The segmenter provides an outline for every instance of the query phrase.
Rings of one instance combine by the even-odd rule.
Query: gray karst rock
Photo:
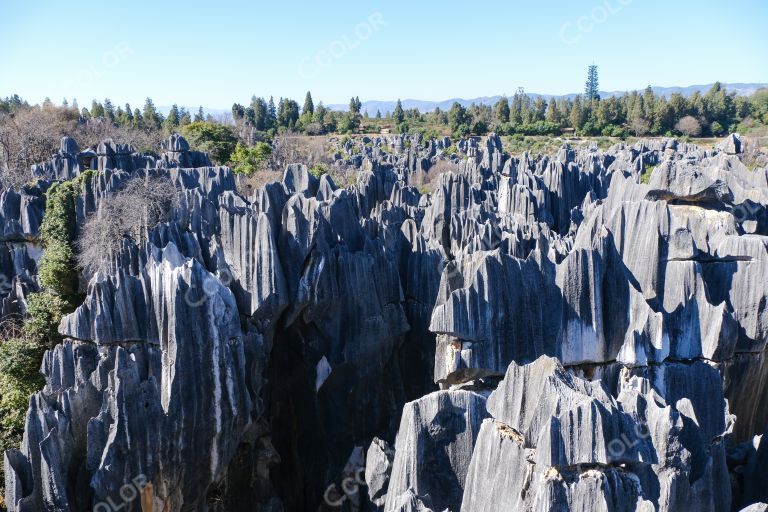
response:
[[[472,452],[480,425],[487,414],[485,408],[486,396],[470,391],[456,390],[435,392],[405,406],[395,446],[395,457],[388,487],[385,508],[387,512],[401,510],[403,494],[412,491],[417,496],[431,496],[432,509],[441,510],[456,510],[460,507],[463,488]]]
[[[727,137],[716,145],[716,148],[721,150],[725,153],[731,155],[738,154],[742,152],[742,144],[741,137],[737,134],[733,133],[728,135]]]
[[[385,441],[378,438],[374,438],[367,452],[365,475],[365,480],[368,490],[368,495],[372,504],[377,510],[382,511],[386,502],[386,498],[394,457],[394,451],[390,445]]]
[[[190,150],[189,143],[182,136],[177,133],[173,133],[163,145],[164,152],[161,158],[160,164],[169,167],[180,167],[184,168],[203,167],[209,167],[212,165],[207,154],[202,152]]]
[[[742,509],[741,510],[740,512],[765,512],[768,508],[768,504],[762,503],[756,503]]]
[[[66,484],[67,472],[90,471],[94,500],[117,499],[118,486],[141,474],[154,483],[154,500],[172,509],[198,506],[212,482],[219,479],[250,423],[251,402],[246,382],[246,338],[241,331],[234,295],[196,261],[185,259],[171,242],[164,249],[148,248],[147,262],[132,286],[118,280],[114,284],[95,275],[86,304],[62,321],[62,332],[83,336],[77,341],[70,341],[46,356],[43,369],[47,379],[46,388],[35,397],[27,421],[29,430],[39,436],[22,446],[22,464],[32,464],[32,481],[22,481],[22,487],[34,491],[22,501],[66,508],[89,502],[89,490],[80,488],[72,495]],[[109,325],[98,324],[105,316],[95,312],[111,310]],[[78,446],[85,447],[84,460],[73,459]],[[39,479],[40,472],[55,471],[56,479]],[[111,345],[107,350],[95,353],[92,343]],[[120,300],[111,300],[115,289],[125,289]],[[210,424],[209,432],[194,429],[195,424]],[[128,321],[146,327],[130,332]],[[188,483],[170,488],[161,484],[175,481]],[[56,417],[58,426],[52,428],[47,417]],[[77,352],[87,348],[89,361]],[[172,432],[189,432],[189,437],[176,435]],[[66,438],[56,438],[58,432],[68,434]]]
[[[46,385],[29,399],[23,443],[4,454],[8,511],[85,511],[118,497],[124,485],[137,489],[121,510],[302,511],[624,511],[645,512],[759,510],[765,507],[768,397],[768,172],[745,165],[741,138],[733,134],[711,151],[667,138],[621,143],[603,151],[594,146],[564,146],[552,155],[508,155],[497,135],[456,140],[400,135],[334,140],[328,173],[316,178],[305,162],[289,162],[280,181],[249,189],[229,168],[217,166],[174,133],[155,156],[136,153],[130,146],[110,139],[84,150],[66,136],[57,154],[31,168],[34,184],[0,193],[0,313],[24,316],[29,294],[40,290],[41,226],[45,213],[45,193],[53,182],[81,177],[74,202],[75,232],[133,177],[167,177],[178,190],[178,205],[140,240],[126,239],[103,271],[82,278],[80,303],[58,326],[64,340],[46,352],[40,368]]]
[[[556,359],[542,357],[524,367],[512,362],[500,386],[489,396],[488,407],[491,418],[484,421],[473,455],[461,510],[475,511],[494,510],[680,510],[689,504],[699,504],[694,510],[729,510],[730,493],[714,494],[713,489],[729,486],[722,441],[712,441],[697,419],[687,400],[670,407],[647,380],[642,386],[634,382],[621,391],[617,399],[607,394],[601,382],[583,380],[562,367]],[[694,467],[690,459],[699,459]]]

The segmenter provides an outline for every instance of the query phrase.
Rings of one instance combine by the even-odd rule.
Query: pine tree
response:
[[[203,107],[199,105],[199,108],[197,112],[194,117],[194,121],[196,122],[200,122],[204,120],[204,114]]]
[[[281,121],[283,125],[289,128],[294,128],[299,117],[299,106],[297,102],[291,99],[286,99],[284,102],[284,107],[282,121]]]
[[[270,96],[267,109],[267,121],[265,125],[265,129],[268,130],[275,127],[277,120],[277,110],[275,105],[274,98]]]
[[[544,121],[547,105],[546,100],[542,97],[538,97],[534,102],[532,113],[532,119],[534,122],[539,121]]]
[[[105,117],[114,123],[116,117],[115,110],[114,106],[109,98],[106,98],[103,104]]]
[[[399,124],[403,122],[404,118],[404,113],[400,99],[398,99],[392,116],[395,124]]]
[[[546,112],[546,121],[559,124],[559,117],[558,106],[555,98],[553,96],[549,101]]]
[[[307,113],[313,114],[314,112],[314,105],[312,97],[310,92],[308,91],[306,94],[304,105],[302,111],[302,113]]]
[[[503,123],[508,123],[510,118],[510,111],[508,99],[504,96],[500,98],[494,106],[494,113],[496,118],[498,122]]]
[[[515,125],[518,125],[524,123],[524,109],[523,105],[524,103],[523,99],[524,93],[519,91],[515,93],[512,99],[511,107],[510,112],[510,122]]]
[[[600,99],[599,93],[598,72],[596,65],[593,64],[588,67],[588,77],[585,86],[585,91],[583,108],[586,112],[589,119],[593,120],[597,110],[597,104]]]
[[[180,114],[178,106],[175,103],[171,108],[166,119],[164,124],[167,131],[171,131],[178,127],[180,123]]]
[[[585,93],[584,97],[585,101],[591,104],[594,101],[599,101],[599,94],[598,69],[596,65],[593,64],[588,67],[588,77],[585,86]]]
[[[361,105],[359,98],[355,97],[352,97],[350,101],[349,108],[349,112],[352,114],[358,114],[360,113]]]
[[[269,129],[269,119],[268,106],[263,98],[259,97],[252,101],[253,117],[252,121],[256,130],[263,131]]]
[[[92,104],[90,111],[91,116],[95,118],[104,117],[104,109],[102,105],[95,100],[94,101],[93,99]]]
[[[577,131],[581,129],[584,123],[584,114],[580,95],[575,97],[571,110],[570,117],[570,122],[572,127]]]
[[[645,118],[651,121],[655,107],[655,96],[652,89],[649,84],[644,91],[643,96],[643,113]]]
[[[125,105],[125,109],[124,120],[125,124],[129,126],[134,126],[135,119],[134,118],[133,112],[129,104],[127,102]]]
[[[245,116],[245,108],[242,104],[234,103],[231,108],[231,112],[234,119],[236,120],[240,120],[244,118]]]
[[[159,115],[156,109],[152,100],[148,97],[145,102],[142,117],[145,127],[150,128],[159,128],[160,124],[160,120]]]
[[[326,122],[326,117],[328,113],[328,110],[321,101],[316,108],[314,113],[312,117],[312,122],[318,123],[319,125],[324,126]]]
[[[181,126],[185,126],[191,124],[191,116],[189,111],[184,107],[182,107],[179,112],[179,125]]]

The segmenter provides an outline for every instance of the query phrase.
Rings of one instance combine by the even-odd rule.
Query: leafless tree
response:
[[[102,201],[98,211],[89,216],[84,225],[77,241],[78,261],[86,276],[92,276],[95,272],[107,270],[115,257],[120,252],[124,238],[130,238],[138,244],[146,240],[148,231],[167,219],[169,214],[178,203],[178,192],[169,178],[152,178],[136,177],[127,182],[118,192]]]
[[[636,136],[642,136],[648,133],[651,127],[650,122],[641,115],[633,115],[630,120],[630,127]]]
[[[32,165],[48,159],[59,147],[61,137],[73,129],[76,124],[77,114],[71,109],[47,105],[43,107],[25,107],[10,113],[0,113],[0,178],[5,186],[17,188],[29,181],[32,176],[30,170]]]
[[[303,163],[310,167],[320,163],[327,164],[331,162],[329,155],[330,144],[328,138],[323,136],[315,136],[293,135],[288,134],[275,138],[272,145],[272,154],[269,166],[272,170],[280,171],[284,170],[285,166],[292,163]]]
[[[438,160],[427,172],[420,170],[414,173],[411,178],[410,184],[418,188],[421,193],[430,193],[434,191],[441,175],[446,172],[458,172],[458,165],[451,161],[447,160]]]
[[[224,125],[231,126],[237,125],[231,113],[232,112],[221,112],[213,115],[209,114],[207,117],[207,121],[213,122]]]
[[[82,148],[95,146],[101,141],[110,138],[116,141],[129,144],[138,152],[158,152],[161,144],[165,138],[161,130],[120,127],[103,118],[88,119],[78,125],[73,135]]]
[[[702,130],[701,123],[694,117],[689,115],[682,118],[675,124],[675,129],[683,134],[691,137],[695,137],[700,135]]]
[[[10,314],[0,319],[0,343],[2,340],[15,339],[21,339],[25,337],[25,334],[23,328],[23,316],[15,314]]]
[[[319,135],[323,133],[323,126],[321,123],[313,122],[311,123],[310,123],[306,126],[305,130],[308,135]]]

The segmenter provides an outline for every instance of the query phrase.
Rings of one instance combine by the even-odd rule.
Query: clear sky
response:
[[[35,103],[48,96],[55,102],[76,97],[82,107],[95,98],[139,106],[148,95],[158,104],[201,105],[211,108],[228,108],[235,101],[246,103],[251,95],[302,98],[310,89],[316,102],[345,103],[354,94],[363,100],[407,98],[437,100],[513,93],[518,87],[549,95],[582,91],[588,64],[598,64],[601,90],[637,89],[649,84],[667,86],[722,82],[768,82],[768,2],[764,0],[663,0],[453,1],[397,0],[377,1],[215,0],[201,1],[131,0],[121,1],[0,0],[0,97],[16,93]]]

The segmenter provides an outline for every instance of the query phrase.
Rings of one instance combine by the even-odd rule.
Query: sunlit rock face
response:
[[[733,135],[710,152],[666,138],[606,149],[564,147],[553,156],[507,155],[498,136],[454,141],[401,136],[339,141],[331,174],[316,177],[303,162],[287,165],[282,180],[241,194],[237,177],[173,134],[160,157],[139,154],[111,139],[83,151],[68,137],[51,159],[33,167],[36,185],[0,193],[0,289],[2,314],[24,314],[26,295],[39,289],[40,230],[48,186],[94,168],[73,205],[78,228],[131,178],[162,176],[176,185],[179,200],[167,221],[153,228],[141,242],[127,240],[108,268],[83,281],[83,303],[58,326],[64,341],[47,352],[41,366],[46,386],[30,398],[23,444],[5,454],[6,502],[10,511],[95,510],[103,503],[120,503],[126,511],[208,510],[489,511],[729,511],[768,501],[762,435],[768,428],[768,343],[768,175],[766,169],[749,169],[740,161],[741,140]],[[337,176],[352,176],[346,187],[338,186]]]

